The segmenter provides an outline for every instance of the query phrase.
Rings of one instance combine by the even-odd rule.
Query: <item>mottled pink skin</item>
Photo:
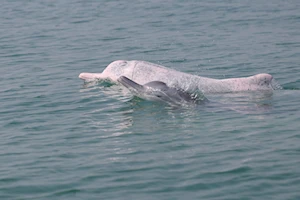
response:
[[[264,73],[261,74],[258,74],[253,76],[247,77],[237,78],[223,79],[219,81],[223,83],[223,84],[227,84],[231,85],[232,89],[232,91],[249,91],[264,90],[268,90],[272,89],[271,85],[270,85],[273,79],[272,75]]]
[[[194,90],[198,89],[204,93],[210,93],[233,92],[245,91],[268,90],[273,90],[272,82],[273,78],[270,74],[259,74],[252,76],[248,77],[224,79],[215,79],[209,78],[193,75],[178,71],[155,64],[143,61],[135,61],[118,60],[113,62],[106,67],[102,73],[81,73],[78,77],[86,81],[99,80],[108,80],[117,83],[117,79],[121,76],[125,76],[130,79],[142,85],[152,81],[160,81],[164,82],[169,86],[179,87],[185,90]],[[277,85],[279,89],[280,86]]]

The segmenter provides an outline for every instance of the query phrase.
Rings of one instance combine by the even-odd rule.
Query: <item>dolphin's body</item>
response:
[[[135,82],[124,76],[121,76],[116,80],[124,86],[128,88],[134,95],[139,97],[143,99],[155,101],[160,101],[168,103],[172,105],[195,104],[202,102],[207,99],[204,96],[199,93],[197,95],[196,93],[192,94],[182,90],[180,88],[168,87],[164,82],[158,81],[154,81],[141,85]]]
[[[121,60],[117,60],[108,65],[102,73],[81,73],[78,77],[86,81],[99,80],[108,80],[112,82],[118,83],[118,80],[122,75],[133,81],[139,85],[144,85],[150,82],[157,81],[165,83],[168,88],[180,88],[181,90],[190,92],[197,91],[202,91],[204,94],[209,93],[222,93],[231,92],[250,91],[265,90],[271,91],[275,89],[282,89],[273,79],[272,75],[268,74],[259,74],[248,77],[224,79],[216,79],[208,78],[177,71],[163,66],[143,61],[139,61],[135,60],[131,61]]]

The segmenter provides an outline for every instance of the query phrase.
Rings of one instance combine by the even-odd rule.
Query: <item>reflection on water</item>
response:
[[[209,98],[211,102],[212,103],[207,106],[209,107],[213,107],[215,110],[217,106],[218,107],[236,111],[237,112],[243,114],[261,114],[269,112],[272,110],[273,91],[251,91],[249,92],[228,93],[220,94],[214,94],[209,96]]]
[[[84,84],[84,89],[80,90],[85,94],[81,97],[90,103],[89,108],[93,106],[93,109],[85,111],[85,116],[88,120],[89,126],[93,128],[95,132],[99,132],[99,137],[102,139],[116,138],[123,136],[134,134],[151,134],[154,132],[167,132],[175,127],[185,130],[185,131],[201,129],[200,124],[205,123],[210,124],[215,122],[206,121],[214,116],[216,123],[220,123],[220,119],[224,116],[227,118],[237,119],[243,115],[250,115],[263,120],[265,116],[272,111],[273,103],[273,91],[263,91],[215,94],[210,94],[208,97],[209,101],[202,104],[190,106],[174,106],[161,102],[155,102],[144,100],[134,96],[125,88],[119,85],[107,85],[103,82],[99,83],[95,83]],[[111,159],[121,159],[120,156]]]
[[[117,101],[123,102],[127,106],[130,108],[130,113],[135,112],[151,113],[155,113],[164,112],[160,115],[171,114],[178,112],[188,113],[190,112],[194,113],[211,112],[216,112],[235,111],[242,114],[260,114],[270,112],[272,109],[272,103],[273,91],[251,91],[247,92],[227,93],[211,94],[207,94],[208,101],[204,101],[199,104],[192,104],[186,105],[184,104],[180,106],[176,105],[170,105],[166,103],[160,102],[152,102],[145,100],[139,98],[132,95],[128,89],[117,84],[112,84],[106,81],[99,82],[90,82],[84,84],[84,89],[79,90],[90,94],[84,97],[87,98],[93,96],[99,96],[99,92],[103,94],[107,97]],[[94,110],[93,112],[99,112],[103,109],[108,109],[106,108],[115,109],[109,106],[104,108]],[[120,105],[118,104],[113,104],[112,106]],[[128,111],[124,112],[128,115]]]

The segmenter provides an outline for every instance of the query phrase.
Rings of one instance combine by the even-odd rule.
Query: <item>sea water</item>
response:
[[[64,0],[40,1],[2,0],[0,9],[0,199],[44,199],[194,199],[300,199],[300,124],[300,89],[300,1],[295,0],[253,1],[206,1],[154,0],[148,1]],[[272,93],[260,92],[215,94],[208,96],[209,102],[193,107],[172,107],[164,104],[140,100],[124,94],[119,86],[100,83],[84,84],[77,76],[82,72],[101,72],[111,62],[118,59],[133,60],[145,60],[188,73],[219,79],[248,76],[260,73],[271,73],[284,89]]]

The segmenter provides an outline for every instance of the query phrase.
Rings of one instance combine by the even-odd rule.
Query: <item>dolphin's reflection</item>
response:
[[[207,107],[215,109],[219,108],[219,111],[226,110],[232,110],[242,114],[261,114],[268,113],[272,110],[273,106],[273,91],[253,91],[249,92],[230,93],[220,94],[209,95],[210,103],[206,105],[208,106]]]
[[[110,84],[106,82],[92,82],[84,85],[80,91],[88,93],[86,98],[90,98],[92,94],[96,96],[100,93],[94,91],[100,90],[103,95],[102,96],[99,105],[93,110],[89,112],[89,115],[93,115],[93,124],[101,130],[103,138],[113,137],[117,137],[128,134],[133,134],[141,133],[141,129],[145,133],[149,133],[156,130],[161,130],[162,122],[165,122],[165,128],[167,128],[169,124],[178,126],[187,124],[196,119],[200,121],[202,117],[211,113],[228,112],[226,111],[242,114],[260,115],[268,113],[272,110],[273,104],[273,91],[259,91],[217,94],[210,94],[206,97],[210,100],[200,105],[186,106],[181,107],[162,103],[144,100],[134,96],[132,94],[128,89],[116,84]],[[103,117],[107,118],[104,122]],[[148,127],[146,129],[142,127]]]
[[[115,163],[126,162],[131,163],[141,151],[144,157],[145,152],[156,152],[152,145],[158,142],[162,145],[167,142],[172,143],[174,138],[181,138],[178,140],[190,140],[189,137],[194,138],[194,134],[198,134],[204,130],[206,135],[219,130],[214,127],[230,125],[235,120],[239,120],[243,115],[252,114],[251,117],[262,119],[266,116],[265,113],[269,113],[272,109],[273,105],[273,92],[267,92],[232,93],[218,94],[210,94],[208,97],[209,101],[199,105],[188,106],[173,106],[160,102],[147,101],[133,96],[131,92],[125,88],[118,85],[104,85],[108,83],[91,83],[85,84],[81,91],[84,98],[93,100],[87,102],[87,110],[84,115],[89,126],[89,131],[95,131],[89,134],[94,134],[93,140],[97,139],[95,143],[101,147],[106,155],[102,157],[104,163]],[[175,137],[169,137],[173,132]],[[168,133],[166,138],[162,135]]]

